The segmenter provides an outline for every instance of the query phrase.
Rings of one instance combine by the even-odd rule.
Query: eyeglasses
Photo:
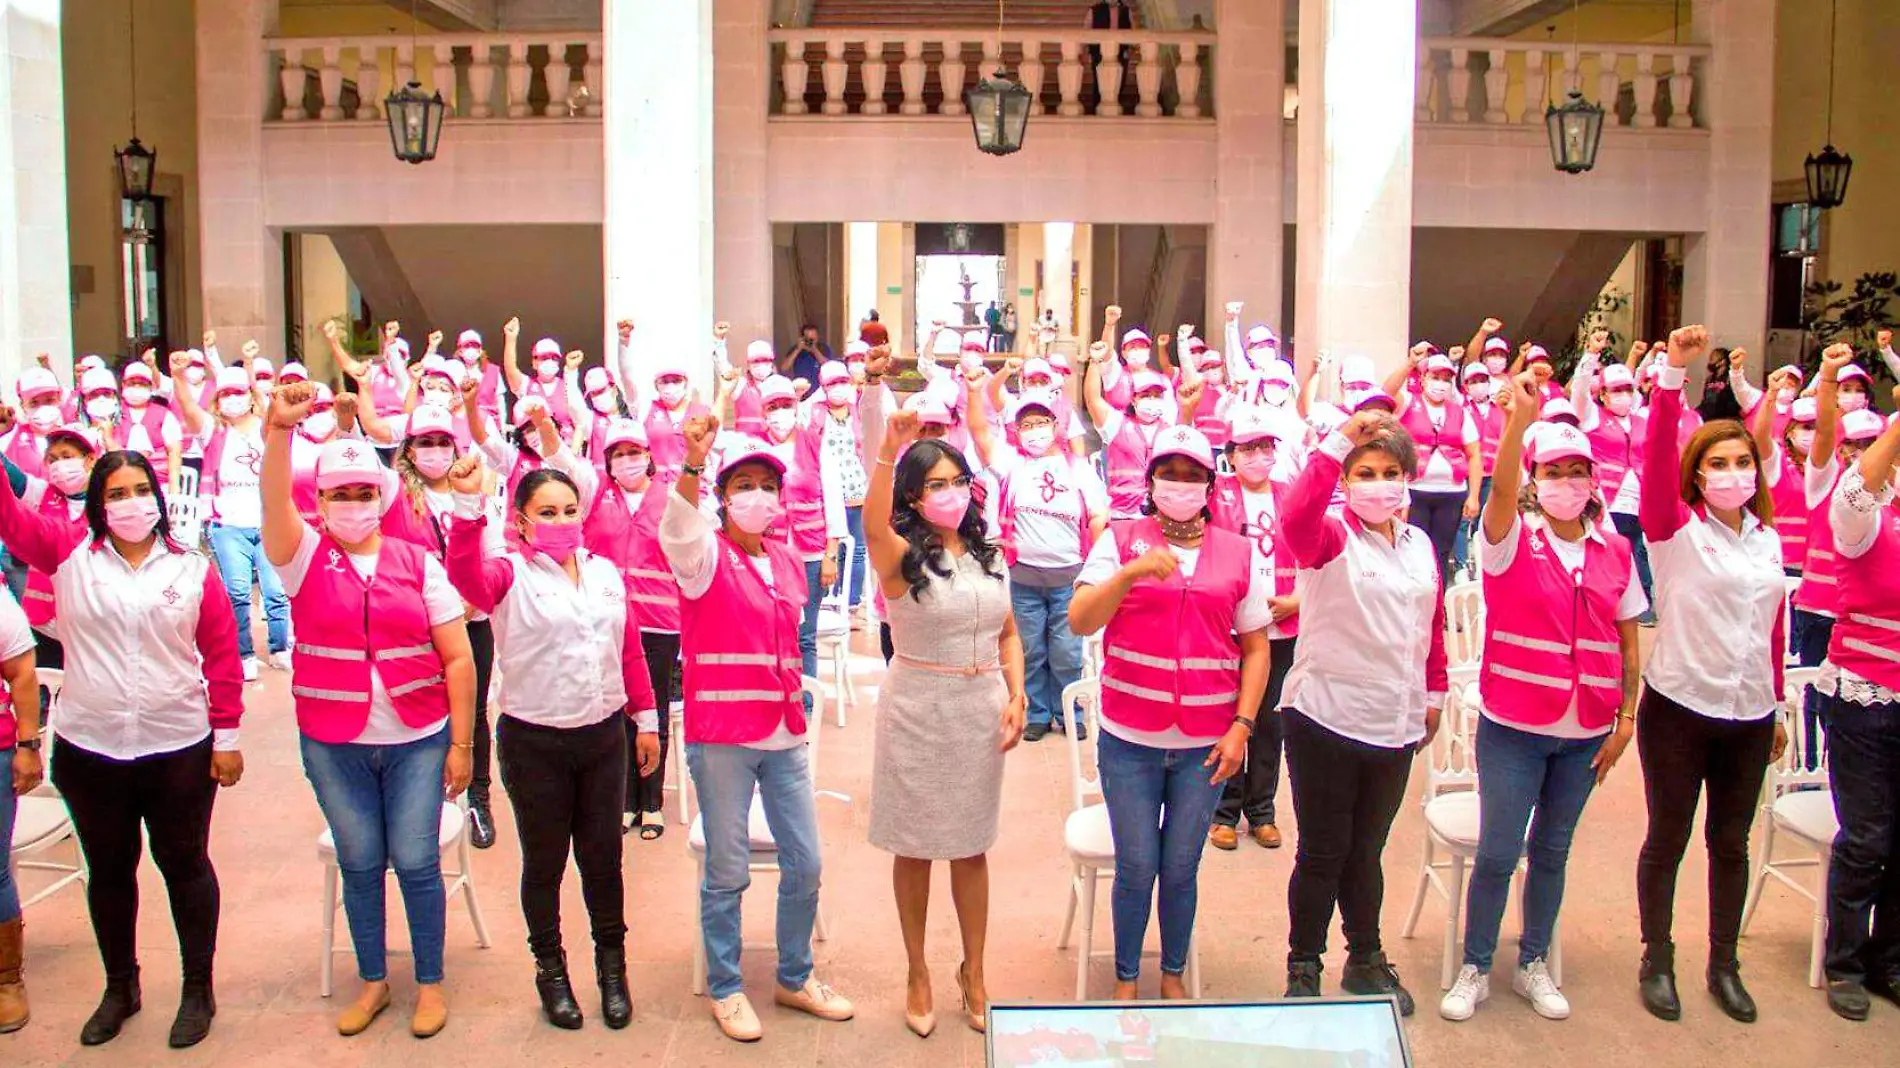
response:
[[[1276,452],[1276,442],[1271,439],[1264,439],[1256,441],[1236,444],[1232,448],[1236,456],[1257,452],[1270,453]]]
[[[1055,424],[1052,418],[1026,418],[1018,422],[1019,431],[1053,428]]]
[[[925,494],[937,493],[946,489],[968,489],[972,483],[971,477],[967,475],[960,475],[949,480],[935,479],[926,481],[923,488]]]

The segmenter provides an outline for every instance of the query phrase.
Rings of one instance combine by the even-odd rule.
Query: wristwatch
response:
[[[689,464],[683,464],[682,469],[683,473],[697,478],[702,477],[706,469],[704,464],[695,465]]]
[[[42,746],[42,739],[38,737],[27,739],[16,739],[15,743],[15,747],[21,750],[32,752],[37,752],[41,750]]]

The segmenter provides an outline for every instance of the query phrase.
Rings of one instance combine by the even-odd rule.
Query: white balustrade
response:
[[[1458,124],[1543,124],[1545,105],[1559,102],[1573,86],[1607,110],[1609,125],[1655,128],[1689,129],[1701,125],[1692,108],[1699,66],[1711,60],[1708,46],[1588,42],[1576,45],[1492,38],[1426,37],[1418,50],[1416,121]],[[1658,91],[1659,83],[1668,81],[1667,102]],[[1622,103],[1626,86],[1631,104]]]
[[[285,122],[381,122],[383,95],[413,80],[442,95],[452,117],[474,119],[600,118],[603,99],[601,36],[596,33],[438,34],[414,40],[405,35],[269,39],[265,47],[276,66],[280,99],[267,109],[266,120]]]
[[[970,30],[818,28],[776,29],[769,33],[778,78],[770,109],[775,116],[888,115],[892,110],[886,99],[890,66],[895,62],[902,99],[894,111],[905,116],[964,116],[963,93],[968,82],[1008,69],[1033,93],[1032,114],[1054,113],[1065,117],[1134,115],[1141,118],[1201,119],[1213,113],[1205,74],[1217,36],[1210,32],[1066,31],[1037,27],[997,34]]]

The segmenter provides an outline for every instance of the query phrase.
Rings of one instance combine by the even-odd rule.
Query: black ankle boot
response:
[[[576,1030],[583,1026],[583,1015],[574,995],[566,967],[564,954],[558,952],[550,956],[536,958],[535,984],[540,997],[544,1013],[551,1024],[561,1029]]]
[[[1285,996],[1289,998],[1321,996],[1321,979],[1323,967],[1319,960],[1289,960],[1287,968],[1287,983]]]
[[[125,1021],[139,1012],[142,1006],[137,969],[130,978],[122,980],[108,980],[101,1001],[82,1029],[80,1040],[83,1046],[101,1045],[117,1037]]]
[[[595,965],[601,997],[601,1009],[603,1020],[610,1029],[622,1029],[630,1024],[633,1011],[626,976],[626,961],[624,948],[597,948],[595,952]]]
[[[1407,1017],[1413,1015],[1415,1008],[1414,999],[1401,983],[1395,969],[1381,951],[1358,958],[1349,956],[1341,975],[1341,990],[1356,995],[1371,995],[1390,994],[1395,998],[1401,1015]]]
[[[1757,1006],[1743,984],[1739,974],[1739,962],[1732,947],[1712,947],[1707,974],[1708,988],[1727,1015],[1738,1022],[1753,1023],[1757,1018]]]
[[[183,985],[179,1009],[167,1042],[172,1049],[188,1048],[199,1043],[208,1035],[217,1008],[210,979],[195,980],[187,979]]]
[[[1644,1007],[1655,1017],[1668,1021],[1680,1020],[1681,1006],[1675,982],[1673,945],[1652,945],[1646,950],[1639,973],[1639,990]]]
[[[495,830],[489,800],[485,797],[471,799],[469,808],[470,834],[470,844],[477,849],[488,849],[495,843]]]

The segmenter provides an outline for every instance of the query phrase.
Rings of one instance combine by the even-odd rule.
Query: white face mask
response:
[[[314,412],[305,419],[302,427],[307,436],[314,439],[326,439],[338,428],[334,411],[328,410],[319,412]]]
[[[459,395],[454,390],[432,387],[424,387],[422,404],[435,406],[447,409],[453,407],[455,401]]]
[[[187,382],[194,386],[202,385],[206,379],[207,373],[206,369],[199,367],[190,367],[186,371],[184,376]]]
[[[656,385],[656,393],[662,403],[669,408],[677,406],[685,397],[687,387],[683,382],[671,381]]]
[[[1292,394],[1291,388],[1285,385],[1277,383],[1272,383],[1262,386],[1262,399],[1265,404],[1272,407],[1283,407],[1291,400]]]
[[[846,383],[840,383],[826,387],[825,394],[828,403],[834,406],[841,407],[849,405],[853,399],[855,391],[851,385]]]
[[[762,382],[773,374],[773,365],[765,362],[750,364],[747,372],[753,380]]]
[[[1466,391],[1467,397],[1474,402],[1482,403],[1490,401],[1493,395],[1493,384],[1487,380],[1473,380],[1467,384]]]
[[[1503,374],[1508,366],[1508,360],[1501,356],[1486,356],[1483,362],[1488,372],[1495,376]]]
[[[218,409],[221,415],[229,419],[237,419],[249,414],[252,410],[252,402],[250,396],[243,394],[225,394],[218,399]]]
[[[1627,417],[1634,408],[1634,393],[1623,391],[1615,391],[1606,395],[1605,407],[1616,417]]]
[[[1145,368],[1149,365],[1151,357],[1151,349],[1144,346],[1137,347],[1125,350],[1123,354],[1124,363],[1131,369]]]
[[[1033,457],[1040,457],[1048,453],[1054,443],[1055,435],[1053,427],[1044,426],[1020,432],[1019,440],[1024,452]]]
[[[1165,413],[1165,404],[1161,398],[1148,397],[1137,400],[1134,405],[1135,415],[1138,420],[1144,423],[1151,423],[1158,422]]]
[[[28,416],[28,423],[36,430],[43,434],[58,426],[61,421],[61,413],[57,404],[48,403],[32,408]]]
[[[597,414],[611,414],[619,410],[612,391],[607,391],[590,396],[590,405]]]
[[[775,437],[783,438],[789,435],[795,425],[797,413],[793,408],[779,408],[765,414],[764,421],[768,429]]]
[[[114,397],[103,396],[88,399],[85,404],[85,410],[88,415],[96,419],[109,419],[118,413],[119,401]]]
[[[544,382],[554,379],[559,373],[561,362],[555,359],[544,359],[537,362],[537,374]]]
[[[134,407],[141,407],[149,403],[152,393],[150,388],[140,386],[138,387],[126,387],[123,391],[123,398],[126,405]]]
[[[1426,399],[1434,403],[1444,403],[1451,395],[1452,387],[1449,381],[1434,379],[1426,382],[1423,389],[1423,393]]]

